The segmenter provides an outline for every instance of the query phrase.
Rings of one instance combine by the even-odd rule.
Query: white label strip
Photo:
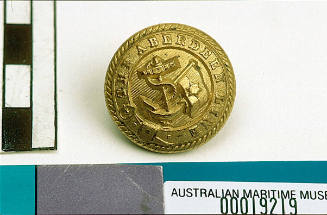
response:
[[[327,214],[327,184],[289,183],[268,183],[246,182],[214,182],[196,181],[192,182],[188,181],[169,181],[164,183],[165,211],[166,214],[254,214]]]
[[[24,0],[8,0],[6,3],[6,23],[9,24],[30,24],[31,18],[30,19],[31,14],[30,1]]]
[[[54,1],[33,1],[33,118],[32,141],[32,148],[49,147],[55,147],[55,69],[54,62],[55,58],[54,27]]]
[[[0,74],[3,72],[3,57],[4,46],[3,48],[4,40],[4,15],[3,10],[4,12],[4,1],[0,1],[0,12],[1,10],[0,17]],[[0,109],[1,107],[0,114],[0,118],[2,121],[2,86],[3,82],[2,80],[3,76],[1,75],[0,75],[0,88],[1,88],[0,93]],[[2,137],[2,124],[0,121],[0,152],[2,152],[2,141],[1,143]]]
[[[5,78],[6,76],[5,85],[5,107],[30,107],[30,85],[31,69],[30,65],[6,65],[5,68]]]

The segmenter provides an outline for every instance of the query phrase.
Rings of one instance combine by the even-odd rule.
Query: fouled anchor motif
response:
[[[171,124],[171,122],[186,114],[193,119],[196,115],[197,111],[207,103],[209,96],[209,90],[205,82],[201,69],[198,65],[197,61],[191,58],[185,68],[181,68],[181,64],[179,60],[179,56],[175,56],[166,60],[165,60],[158,56],[153,56],[154,57],[144,65],[137,69],[138,76],[144,79],[147,85],[153,89],[160,91],[161,97],[152,99],[149,98],[144,95],[140,95],[140,100],[145,108],[144,110],[149,113],[150,116],[159,120],[162,124],[167,125]]]
[[[110,62],[106,75],[105,84],[105,98],[107,107],[119,129],[135,144],[150,151],[162,153],[174,153],[187,151],[195,148],[205,143],[221,129],[230,115],[234,102],[236,90],[235,78],[232,66],[225,52],[215,40],[203,32],[190,26],[176,23],[165,23],[151,26],[136,33],[122,44]]]

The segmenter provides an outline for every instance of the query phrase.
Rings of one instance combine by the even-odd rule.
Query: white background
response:
[[[228,191],[232,196],[233,190],[239,193],[239,197],[235,196],[238,200],[238,214],[241,214],[241,207],[245,212],[246,208],[245,202],[242,207],[241,205],[241,198],[244,197],[244,189],[248,195],[251,192],[254,197],[255,198],[247,198],[248,202],[248,214],[253,214],[253,199],[255,202],[255,214],[263,214],[265,207],[260,206],[260,197],[253,195],[256,189],[260,196],[261,190],[269,191],[271,197],[261,197],[267,199],[267,211],[274,214],[282,214],[282,201],[277,192],[281,197],[281,191],[283,191],[284,195],[289,191],[290,194],[293,189],[293,194],[296,199],[297,205],[297,214],[325,214],[327,208],[326,199],[321,200],[317,198],[313,200],[301,198],[301,190],[304,196],[311,191],[311,197],[315,198],[315,192],[323,191],[322,194],[325,198],[325,192],[327,188],[327,184],[293,183],[269,183],[247,182],[224,182],[202,181],[168,181],[164,183],[165,211],[166,214],[222,214],[222,211],[226,211],[226,205],[225,201],[221,206],[221,198],[205,197],[200,197],[200,191],[197,192],[197,197],[195,197],[195,191],[192,192],[194,196],[190,197],[175,197],[180,192],[182,196],[186,193],[183,189],[194,188],[205,189],[207,194],[205,195],[209,195],[209,189],[213,189],[213,193],[217,192],[220,197],[228,197],[228,214],[231,214],[231,196],[225,195]],[[289,203],[289,198],[284,198],[284,214],[295,213],[294,207],[294,203]],[[277,200],[275,207],[274,209],[273,206],[275,202],[272,200],[273,196],[273,189]],[[172,195],[173,189],[177,189],[175,195]],[[233,212],[236,208],[235,200],[234,200]]]
[[[58,85],[58,151],[44,152],[9,153],[0,155],[0,164],[42,164],[142,162],[190,161],[232,161],[267,160],[327,160],[327,154],[327,3],[321,2],[221,2],[117,2],[57,1]],[[206,144],[195,150],[186,153],[167,155],[152,153],[135,146],[124,137],[113,122],[105,106],[103,87],[106,69],[112,56],[121,44],[134,33],[150,25],[166,22],[175,22],[190,25],[200,29],[212,36],[224,48],[232,63],[236,77],[237,95],[231,116],[222,130]]]

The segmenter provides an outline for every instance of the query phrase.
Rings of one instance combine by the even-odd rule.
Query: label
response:
[[[282,214],[327,214],[327,184],[291,183],[275,183],[243,182],[193,181],[168,181],[164,183],[165,211],[166,214],[184,214],[188,213],[197,214]]]

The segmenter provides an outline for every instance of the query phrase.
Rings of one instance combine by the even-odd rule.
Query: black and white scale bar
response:
[[[0,82],[2,92],[0,101],[2,109],[0,112],[1,121],[0,126],[1,146],[0,151],[25,151],[37,149],[56,149],[57,135],[56,86],[56,32],[55,1],[28,1],[6,0],[0,2],[0,11],[4,11],[0,23],[0,39],[1,43],[0,48],[0,71],[2,71],[2,76],[0,76]]]

